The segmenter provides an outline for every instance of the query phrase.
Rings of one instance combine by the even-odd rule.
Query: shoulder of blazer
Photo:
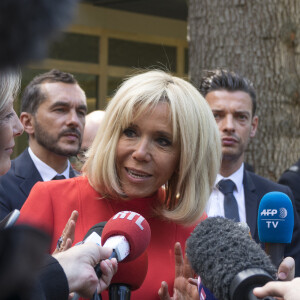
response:
[[[282,192],[287,194],[290,198],[293,197],[290,188],[281,184],[272,181],[259,175],[255,174],[251,172],[245,171],[246,174],[245,179],[246,177],[248,181],[250,177],[251,178],[251,182],[255,187],[256,193],[262,197],[265,194],[269,192],[276,191]]]
[[[42,179],[30,156],[27,148],[15,159],[12,162],[14,169],[15,176],[23,178],[29,178],[29,177],[37,179],[37,181],[42,181]]]

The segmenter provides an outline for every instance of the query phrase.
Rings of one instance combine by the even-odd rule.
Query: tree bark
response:
[[[197,86],[201,77],[201,71],[221,67],[235,71],[250,79],[254,84],[257,94],[257,113],[259,117],[259,125],[257,135],[249,145],[245,160],[254,166],[256,173],[276,181],[282,172],[300,158],[300,18],[300,0],[189,0],[188,36],[189,34],[189,69],[191,81]]]

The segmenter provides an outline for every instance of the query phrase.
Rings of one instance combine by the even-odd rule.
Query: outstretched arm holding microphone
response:
[[[298,277],[290,281],[284,282],[276,281],[278,282],[273,281],[269,282],[265,285],[262,287],[255,288],[253,291],[254,295],[260,298],[267,297],[265,296],[282,297],[279,299],[290,300],[299,300],[300,298],[300,278]]]
[[[96,290],[99,293],[108,287],[113,276],[117,270],[117,260],[114,258],[110,260],[109,259],[113,249],[101,247],[94,243],[87,243],[75,246],[65,251],[52,255],[57,260],[63,269],[68,281],[69,288],[69,292],[76,292],[83,297],[90,298]],[[98,278],[93,267],[101,261],[100,266],[102,273],[102,277]]]

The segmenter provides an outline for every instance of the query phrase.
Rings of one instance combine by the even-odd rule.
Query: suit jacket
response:
[[[244,175],[243,181],[245,197],[246,213],[246,217],[247,223],[250,228],[251,235],[255,241],[259,243],[259,240],[257,224],[257,217],[259,205],[260,201],[265,194],[269,192],[276,191],[282,192],[287,194],[290,198],[293,204],[294,210],[294,230],[291,244],[286,245],[284,255],[285,257],[290,256],[295,259],[296,267],[296,277],[300,276],[300,222],[299,217],[295,208],[295,203],[294,198],[291,191],[288,187],[275,183],[267,179],[245,170]]]
[[[300,158],[297,162],[283,173],[278,182],[289,187],[290,187],[294,197],[296,206],[298,213],[299,217],[300,215]]]
[[[17,158],[12,161],[11,167],[7,174],[0,177],[0,220],[2,220],[7,214],[15,209],[19,209],[20,210],[35,183],[39,181],[43,181],[41,176],[34,164],[30,156],[27,148],[25,151],[20,154]],[[70,169],[70,178],[74,177],[78,175],[71,166]]]

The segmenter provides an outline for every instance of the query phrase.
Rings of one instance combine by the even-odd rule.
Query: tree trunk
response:
[[[300,26],[300,0],[189,0],[189,60],[191,81],[197,86],[203,70],[212,69],[220,67],[235,71],[248,78],[253,82],[257,93],[257,113],[259,117],[259,125],[257,134],[250,144],[247,154],[246,160],[254,166],[256,173],[276,181],[282,172],[300,158]]]

